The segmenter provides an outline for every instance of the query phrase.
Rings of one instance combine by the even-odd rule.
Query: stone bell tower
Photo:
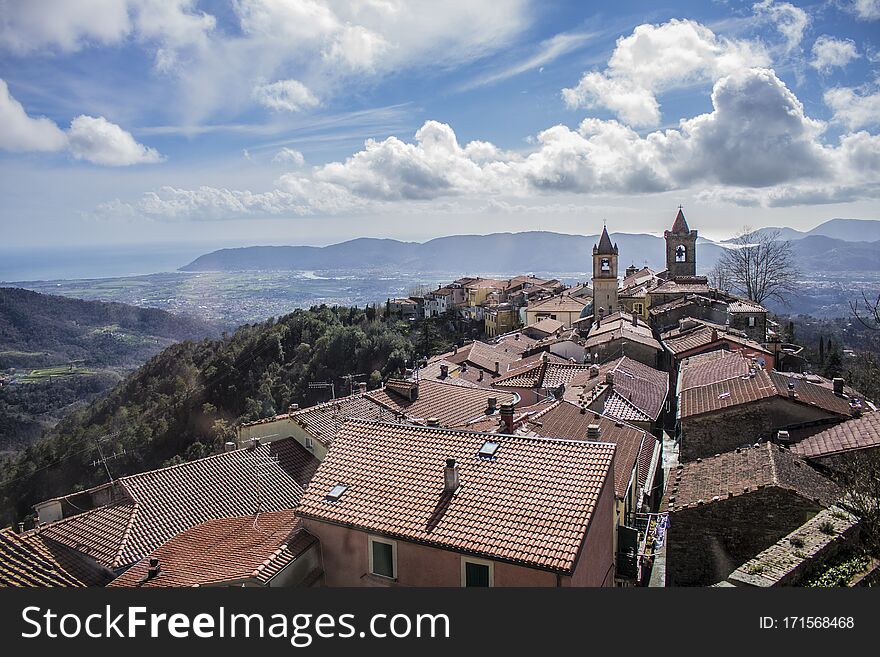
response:
[[[606,226],[603,231],[598,244],[593,246],[593,275],[592,279],[593,293],[593,316],[594,322],[619,310],[618,305],[618,248],[616,244],[612,245]]]
[[[682,207],[680,206],[671,230],[664,231],[666,243],[666,266],[669,278],[673,279],[681,277],[696,277],[696,250],[697,230],[690,230],[682,211]]]

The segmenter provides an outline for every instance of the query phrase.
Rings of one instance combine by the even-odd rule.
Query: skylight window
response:
[[[490,441],[485,441],[478,452],[478,456],[482,458],[494,458],[499,447],[500,446],[498,442]]]
[[[718,395],[718,399],[726,399],[730,397],[731,393],[728,391],[724,392],[723,392]]]
[[[338,501],[347,490],[349,488],[344,484],[337,484],[327,493],[326,498],[327,501]]]

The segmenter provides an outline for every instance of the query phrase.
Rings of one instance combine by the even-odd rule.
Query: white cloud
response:
[[[306,86],[297,80],[291,79],[287,80],[280,80],[270,84],[259,85],[254,88],[253,95],[256,101],[265,107],[278,111],[298,112],[319,105],[319,100]]]
[[[825,102],[834,112],[834,121],[844,124],[851,130],[872,126],[880,126],[880,92],[860,94],[851,88],[840,87],[826,90],[823,98]]]
[[[799,46],[803,38],[806,29],[810,22],[810,18],[806,11],[787,2],[774,2],[774,0],[764,0],[753,5],[753,10],[757,16],[767,18],[772,21],[776,28],[785,40],[785,51],[790,52]]]
[[[60,129],[54,121],[45,117],[35,118],[28,116],[23,107],[9,92],[6,82],[0,78],[0,149],[22,152],[50,151],[55,152],[66,150],[75,158],[106,166],[121,166],[133,164],[158,162],[163,159],[156,150],[137,143],[131,134],[102,117],[96,118],[82,115],[74,118],[67,133]]]
[[[52,120],[45,117],[32,118],[28,116],[22,105],[16,99],[12,97],[5,81],[0,78],[0,148],[5,150],[22,152],[33,151],[59,151],[64,149],[67,143],[66,135]]]
[[[862,132],[844,134],[834,146],[821,142],[826,124],[806,115],[802,103],[770,69],[752,68],[721,77],[712,88],[712,112],[681,120],[677,129],[658,130],[644,135],[617,121],[587,118],[575,129],[559,124],[537,134],[528,153],[508,152],[484,140],[461,144],[450,125],[428,120],[409,142],[394,136],[366,142],[364,148],[346,159],[281,177],[270,192],[208,188],[189,190],[167,188],[148,194],[133,203],[112,206],[114,213],[155,218],[219,219],[237,216],[335,214],[370,210],[376,212],[393,205],[414,209],[429,201],[437,208],[451,199],[469,202],[494,200],[512,207],[539,197],[557,195],[626,196],[684,190],[703,190],[700,197],[726,203],[773,206],[827,203],[880,196],[880,136]]]
[[[848,7],[860,20],[876,20],[880,19],[880,0],[851,0]]]
[[[760,45],[745,41],[736,41],[717,36],[708,28],[694,21],[674,19],[661,25],[644,24],[637,27],[630,36],[619,38],[604,72],[587,72],[576,87],[562,90],[563,97],[568,107],[606,107],[628,124],[636,126],[649,126],[659,124],[661,117],[657,94],[691,84],[711,82],[721,76],[753,66],[765,66],[770,62]]]
[[[287,147],[283,147],[272,157],[272,162],[291,165],[297,168],[303,167],[305,163],[305,158],[301,152]]]
[[[821,72],[828,72],[836,67],[840,68],[844,67],[851,61],[859,57],[855,43],[849,39],[839,39],[826,35],[822,35],[815,42],[812,48],[813,58],[809,65]]]
[[[323,56],[331,67],[340,67],[348,71],[363,71],[372,72],[377,68],[381,59],[391,47],[384,37],[377,33],[362,26],[354,26],[348,25],[338,33],[329,48],[324,51]]]
[[[68,134],[68,146],[71,153],[76,159],[82,159],[95,164],[110,166],[126,166],[136,164],[161,162],[162,158],[158,152],[135,141],[131,134],[102,117],[93,117],[81,115],[73,119]]]
[[[206,43],[207,35],[214,29],[216,21],[213,16],[195,10],[196,0],[76,0],[29,0],[25,1],[3,0],[0,4],[3,16],[0,22],[0,46],[18,53],[25,53],[46,49],[54,49],[64,52],[73,52],[90,46],[117,44],[132,36],[145,41],[156,41],[166,46],[164,58],[168,57],[168,49]]]

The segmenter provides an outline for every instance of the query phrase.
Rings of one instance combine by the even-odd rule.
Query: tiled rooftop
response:
[[[534,311],[541,312],[581,312],[586,305],[591,302],[579,297],[574,297],[567,294],[563,294],[546,299],[530,303],[527,309],[530,312]]]
[[[572,573],[603,486],[611,474],[614,448],[612,444],[478,433],[351,420],[341,431],[333,448],[322,463],[297,510],[297,515],[451,550],[568,574]],[[459,469],[460,487],[454,494],[443,493],[445,460],[454,458]],[[484,459],[476,455],[487,438],[500,444],[494,457]],[[349,488],[337,502],[326,500],[327,492],[341,482]]]
[[[529,418],[522,429],[530,435],[559,438],[570,440],[588,440],[588,427],[592,424],[598,424],[600,428],[599,441],[613,443],[617,446],[614,461],[615,495],[621,499],[626,495],[633,472],[636,467],[644,445],[650,445],[652,454],[657,440],[643,430],[620,421],[587,410],[567,401],[560,400],[541,412]],[[636,482],[644,486],[644,482]]]
[[[294,439],[288,438],[255,447],[243,448],[178,465],[117,479],[121,501],[39,527],[31,531],[88,555],[107,567],[115,569],[126,566],[144,557],[178,533],[209,519],[245,515],[257,510],[274,511],[295,506],[317,466],[317,459]]]
[[[19,535],[9,529],[0,529],[0,587],[67,587],[102,586],[108,583],[112,577],[111,572],[71,549],[34,534]]]
[[[366,395],[355,394],[299,410],[289,414],[290,418],[328,446],[332,441],[342,424],[349,418],[374,419],[380,418],[383,408]]]
[[[793,453],[806,457],[822,457],[854,450],[874,448],[880,448],[880,412],[870,412],[860,418],[847,420],[804,439],[790,446]]]
[[[667,397],[669,385],[669,375],[625,356],[600,365],[598,375],[591,376],[589,370],[581,373],[571,381],[565,394],[565,398],[577,402],[582,392],[586,396],[598,386],[606,384],[608,372],[612,373],[614,378],[611,394],[606,400],[605,413],[627,421],[653,421],[658,419]]]
[[[732,352],[720,349],[715,351],[684,359],[680,366],[678,382],[679,391],[720,382],[732,378],[748,375],[753,362],[739,351]]]
[[[818,473],[804,461],[786,449],[770,443],[764,443],[757,447],[742,448],[705,459],[699,459],[680,465],[670,473],[666,500],[670,511],[712,503],[746,494],[767,487],[775,487],[793,491],[802,497],[827,508],[840,498],[841,492],[833,482]]]
[[[133,566],[109,585],[115,587],[191,587],[246,580],[256,580],[265,584],[317,540],[301,528],[301,524],[291,509],[258,514],[210,520],[190,528],[177,535]],[[149,566],[149,558],[159,558],[160,575],[143,582]]]
[[[756,350],[768,353],[760,344],[737,334],[716,330],[713,335],[713,328],[704,325],[694,329],[682,332],[673,337],[668,337],[663,340],[665,346],[675,355],[682,354],[692,349],[703,347],[721,341],[726,341]]]
[[[442,426],[461,426],[484,415],[487,411],[489,398],[496,398],[498,409],[502,403],[515,401],[515,394],[478,387],[471,387],[446,381],[422,380],[418,384],[418,397],[412,401],[387,387],[366,393],[370,398],[388,411],[404,414],[407,419],[421,423],[430,418],[437,418]]]
[[[589,365],[561,362],[550,362],[549,355],[546,361],[538,355],[539,357],[518,368],[514,366],[507,374],[498,378],[493,381],[493,387],[537,388],[546,389],[556,388],[561,385],[569,383],[573,378],[589,369]]]

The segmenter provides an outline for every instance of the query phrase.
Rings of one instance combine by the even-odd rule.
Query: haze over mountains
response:
[[[599,235],[586,236],[533,231],[518,233],[498,233],[487,235],[460,235],[437,238],[423,243],[405,242],[389,239],[360,238],[324,247],[300,246],[257,246],[219,250],[203,255],[180,269],[187,272],[209,271],[371,269],[394,269],[400,271],[460,271],[463,275],[471,273],[540,272],[584,272],[589,270],[593,247]],[[827,271],[880,271],[880,220],[833,219],[807,232],[780,228],[780,236],[791,241],[802,273],[812,273]],[[645,234],[611,233],[619,248],[622,269],[630,264],[662,270],[665,257],[665,244],[662,237]],[[705,272],[712,268],[725,246],[700,238],[698,250],[698,271]],[[760,231],[778,230],[769,228]]]

